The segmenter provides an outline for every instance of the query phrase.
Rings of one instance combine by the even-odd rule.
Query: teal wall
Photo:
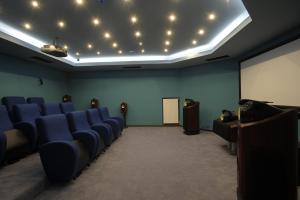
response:
[[[23,96],[27,97],[32,96],[41,96],[45,98],[49,102],[56,102],[61,101],[62,96],[67,93],[66,75],[65,73],[47,66],[40,65],[13,57],[2,55],[0,53],[0,99],[4,96]],[[44,85],[39,85],[39,76],[44,80]]]
[[[84,109],[88,107],[90,99],[94,97],[99,99],[101,105],[108,106],[114,115],[119,114],[119,106],[122,101],[129,103],[128,122],[129,125],[162,125],[162,97],[179,97],[181,100],[180,118],[182,123],[182,107],[184,98],[193,98],[201,102],[200,111],[201,128],[212,129],[212,120],[218,117],[222,109],[227,109],[236,110],[237,104],[239,97],[238,93],[239,89],[238,76],[238,62],[228,61],[220,63],[211,63],[206,65],[196,66],[192,68],[173,70],[118,71],[96,72],[79,72],[71,74],[70,89],[75,104],[78,109]]]
[[[237,62],[233,61],[227,61],[223,62],[219,62],[207,64],[186,69],[182,70],[181,76],[181,80],[182,88],[181,93],[182,99],[191,98],[195,100],[200,102],[200,124],[201,128],[208,129],[212,129],[212,123],[214,119],[218,118],[224,108],[225,109],[235,111],[237,110],[239,98],[239,66]]]
[[[124,101],[128,103],[129,110],[127,120],[129,125],[162,125],[162,97],[179,97],[180,93],[179,82],[178,83],[179,71],[177,70],[141,70],[143,71],[136,70],[134,71],[120,71],[98,72],[83,72],[73,73],[71,76],[70,87],[74,102],[77,109],[84,109],[88,108],[91,98],[98,98],[101,106],[108,106],[113,115],[119,115],[119,104]]]

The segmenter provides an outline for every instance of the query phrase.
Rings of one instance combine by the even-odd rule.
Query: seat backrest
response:
[[[100,117],[98,109],[88,109],[86,112],[89,123],[92,125],[100,123],[102,123],[102,121]]]
[[[17,120],[17,121],[22,122],[29,122],[33,124],[35,124],[35,120],[40,117],[40,113],[39,108],[37,104],[17,104],[19,105],[15,105],[15,113]]]
[[[3,97],[2,100],[2,104],[6,106],[8,112],[11,119],[11,120],[15,122],[16,121],[16,117],[14,116],[13,107],[18,104],[26,104],[26,101],[24,97],[16,96],[6,96],[8,97]]]
[[[41,117],[36,120],[39,134],[40,134],[41,140],[43,144],[46,143],[56,141],[70,141],[74,140],[69,129],[68,125],[67,120],[64,114],[58,114],[56,115],[50,115]]]
[[[44,115],[49,115],[62,114],[60,107],[58,103],[46,103],[41,105],[42,113]]]
[[[45,103],[45,101],[43,97],[28,97],[27,99],[27,103],[32,104],[36,104],[40,105]]]
[[[90,125],[88,121],[86,112],[82,111],[75,111],[77,112],[72,112],[67,114],[67,118],[69,123],[69,126],[72,132],[74,131],[83,130],[91,130]]]
[[[100,109],[99,107],[99,112],[101,116],[102,119],[105,120],[110,118],[110,115],[107,107],[101,107]]]
[[[13,129],[13,125],[9,117],[6,107],[2,105],[0,105],[0,132],[8,130]]]
[[[75,111],[74,104],[70,102],[65,102],[67,103],[60,103],[60,106],[62,113],[66,114],[71,112]]]

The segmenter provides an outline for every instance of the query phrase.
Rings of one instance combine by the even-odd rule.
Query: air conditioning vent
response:
[[[125,69],[141,69],[143,67],[139,66],[126,66],[121,68]]]
[[[31,56],[31,59],[39,62],[48,63],[46,64],[54,63],[51,61],[37,56],[33,56],[32,58]]]
[[[225,59],[231,57],[228,55],[222,55],[224,56],[220,56],[213,58],[206,59],[206,61],[213,61]]]

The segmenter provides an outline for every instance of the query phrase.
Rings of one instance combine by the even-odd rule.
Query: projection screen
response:
[[[292,106],[300,107],[300,39],[296,40],[272,50],[245,61],[241,63],[241,99],[251,99],[263,101],[269,101],[274,102],[275,105]]]

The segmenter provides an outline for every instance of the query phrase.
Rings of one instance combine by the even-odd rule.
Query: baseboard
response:
[[[128,127],[183,127],[182,125],[178,124],[166,124],[162,125],[128,125]],[[214,130],[208,129],[199,128],[201,129],[199,130],[212,132]]]

